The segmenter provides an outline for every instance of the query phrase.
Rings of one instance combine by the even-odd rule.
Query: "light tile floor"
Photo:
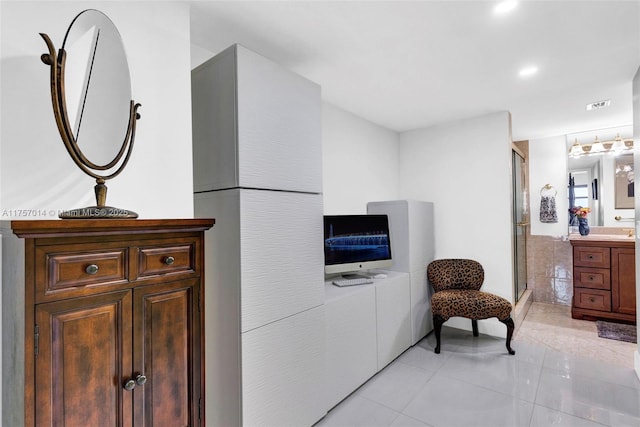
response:
[[[592,326],[567,319],[567,308],[534,303],[512,342],[516,356],[507,355],[504,339],[483,335],[475,339],[470,332],[444,327],[442,334],[442,353],[434,355],[435,337],[431,334],[404,353],[333,409],[318,423],[317,427],[340,426],[430,426],[434,427],[473,426],[640,426],[640,383],[633,369],[626,363],[597,360],[598,349],[607,348],[615,341],[589,337],[584,332]],[[628,358],[632,361],[635,344],[628,344],[620,352],[630,351]],[[596,351],[587,351],[593,341]],[[580,346],[580,351],[572,351],[571,346]]]
[[[600,338],[598,337],[595,322],[571,319],[571,307],[562,305],[538,303],[533,303],[517,333],[516,338],[520,341],[544,345],[554,350],[592,359],[619,366],[633,368],[634,352],[637,347],[636,344]]]

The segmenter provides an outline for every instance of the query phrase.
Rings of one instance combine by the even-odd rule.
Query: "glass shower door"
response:
[[[525,159],[517,152],[513,149],[512,153],[513,171],[513,216],[514,272],[514,289],[515,303],[519,300],[527,288],[527,269],[526,238],[529,222],[527,199],[526,174]]]

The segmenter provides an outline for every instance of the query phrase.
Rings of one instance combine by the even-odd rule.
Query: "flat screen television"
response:
[[[342,274],[356,274],[361,271],[365,271],[370,269],[390,267],[393,263],[392,259],[389,228],[387,215],[370,214],[372,215],[330,215],[324,216],[324,240],[325,272],[326,276]]]

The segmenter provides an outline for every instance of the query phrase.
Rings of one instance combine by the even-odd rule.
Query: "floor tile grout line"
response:
[[[416,399],[419,394],[427,385],[435,375],[437,372],[437,370],[430,370],[424,369],[411,365],[401,362],[396,359],[393,363],[397,362],[409,367],[425,371],[426,372],[431,372],[431,374],[427,380],[421,385],[418,391],[416,391],[415,395],[411,398],[407,404],[405,404],[399,413],[403,415],[408,416],[403,411]],[[370,401],[378,404],[395,412],[398,412],[398,410],[390,407],[381,402],[379,402],[362,394],[362,392],[357,395]],[[392,364],[388,364],[381,372],[382,372]],[[366,383],[357,389],[360,390]]]
[[[533,418],[538,399],[538,395],[540,388],[540,386],[544,369],[544,362],[547,356],[547,351],[549,350],[545,347],[542,347],[543,349],[542,363],[540,367],[540,370],[538,376],[538,381],[536,386],[536,390],[534,394],[534,405],[529,421],[529,427],[532,427],[531,424],[533,422]],[[541,406],[543,405],[538,405]],[[550,409],[552,408],[547,408]]]

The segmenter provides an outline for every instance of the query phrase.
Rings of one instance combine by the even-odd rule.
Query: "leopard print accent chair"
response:
[[[442,324],[451,317],[464,317],[472,320],[473,335],[478,336],[477,320],[496,317],[507,326],[507,337],[506,344],[509,354],[516,354],[510,345],[514,327],[514,323],[511,317],[512,304],[506,299],[490,293],[479,291],[484,281],[484,271],[482,266],[478,261],[467,259],[440,259],[430,263],[427,270],[428,279],[435,291],[431,299],[435,333],[437,342],[435,352],[440,354],[441,334]]]

